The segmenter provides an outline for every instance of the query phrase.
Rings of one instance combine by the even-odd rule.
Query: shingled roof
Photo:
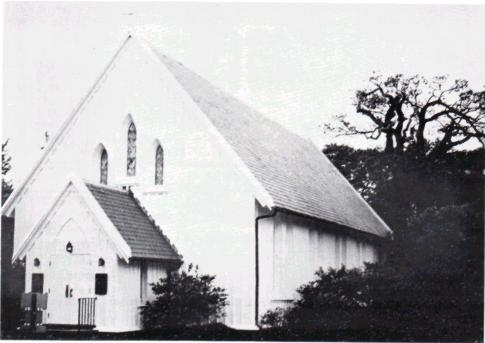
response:
[[[390,233],[390,229],[348,182],[324,154],[309,141],[291,132],[277,123],[267,118],[235,98],[227,94],[178,62],[154,49],[155,53],[202,111],[228,142],[272,198],[275,206],[305,215],[342,225],[346,227],[379,236],[384,236]]]
[[[133,258],[164,260],[168,260],[176,262],[180,262],[181,258],[167,239],[142,208],[130,192],[89,184],[85,184],[106,214],[131,249]]]

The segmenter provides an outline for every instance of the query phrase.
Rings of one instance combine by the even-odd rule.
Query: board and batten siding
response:
[[[308,219],[298,216],[278,212],[274,217],[261,220],[259,227],[260,271],[260,298],[259,315],[263,316],[266,311],[279,307],[287,307],[297,296],[296,290],[302,285],[316,278],[315,273],[320,267],[326,270],[330,268],[338,268],[344,265],[348,268],[363,267],[365,262],[375,262],[378,258],[378,252],[376,247],[368,241],[359,239],[348,235],[340,235],[328,230],[324,222]],[[257,204],[257,215],[268,213]]]
[[[181,254],[185,263],[198,264],[201,273],[216,275],[215,283],[228,291],[229,303],[225,320],[228,325],[239,328],[254,328],[254,196],[252,186],[243,172],[235,166],[233,155],[198,107],[164,66],[131,40],[119,56],[108,75],[103,79],[101,87],[94,94],[27,186],[15,208],[15,248],[19,246],[38,220],[43,216],[60,192],[64,181],[71,172],[92,183],[99,183],[99,145],[104,145],[108,154],[108,185],[139,185],[132,188],[141,203]],[[137,129],[137,170],[135,176],[126,176],[126,131],[129,117],[133,119]],[[154,158],[158,141],[164,148],[164,183],[160,186],[154,186]],[[225,242],[216,246],[213,242]]]
[[[140,261],[132,261],[128,264],[117,256],[114,245],[105,233],[95,216],[90,212],[83,199],[71,185],[48,217],[35,241],[27,250],[25,263],[26,267],[25,292],[31,292],[32,273],[40,273],[44,275],[44,292],[48,294],[47,310],[43,314],[43,322],[54,324],[77,324],[78,297],[96,297],[96,329],[100,331],[127,331],[141,329],[139,307],[142,303],[141,294],[141,280]],[[153,282],[166,275],[166,271],[161,263],[147,262],[147,283]],[[95,295],[95,273],[108,274],[107,295]],[[65,297],[65,289],[68,284],[73,290],[73,297]],[[66,252],[67,241],[73,244],[73,253]],[[104,260],[104,267],[98,264],[99,257]],[[37,258],[41,264],[36,266],[33,261]],[[148,292],[149,297],[154,297],[150,288]]]
[[[123,312],[122,321],[112,322],[114,326],[110,329],[104,331],[123,331],[138,330],[142,328],[142,324],[140,312],[140,306],[144,305],[147,301],[155,300],[155,296],[150,285],[151,283],[155,283],[167,275],[166,269],[161,262],[134,260],[128,264],[118,258],[118,270],[116,283],[111,286],[115,291],[116,302],[112,304],[112,311],[116,312],[120,311]],[[146,270],[146,278],[143,274],[144,269]],[[145,264],[145,267],[140,267]]]

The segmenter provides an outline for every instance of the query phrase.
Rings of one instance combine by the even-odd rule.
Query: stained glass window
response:
[[[108,178],[108,156],[107,152],[103,147],[100,158],[100,183],[103,184],[107,184]]]
[[[155,163],[155,185],[159,185],[163,184],[163,177],[164,157],[164,153],[163,148],[159,145],[156,150]]]
[[[127,175],[130,176],[134,176],[136,173],[136,137],[137,135],[136,128],[134,124],[135,123],[131,123],[128,129],[127,146]]]

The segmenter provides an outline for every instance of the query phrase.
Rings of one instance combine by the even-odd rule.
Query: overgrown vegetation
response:
[[[262,318],[264,325],[282,330],[294,336],[299,332],[322,332],[322,340],[328,333],[343,332],[341,339],[382,340],[448,340],[461,341],[480,340],[483,336],[483,167],[484,150],[458,151],[453,149],[465,142],[484,139],[485,121],[485,93],[472,91],[465,81],[457,81],[446,86],[446,78],[436,78],[431,82],[419,77],[404,78],[401,74],[387,78],[375,76],[370,79],[371,88],[356,92],[356,112],[370,119],[371,125],[366,129],[353,124],[351,116],[340,116],[340,126],[331,128],[341,135],[363,135],[372,140],[384,136],[383,149],[356,149],[342,145],[329,145],[323,151],[389,225],[394,231],[393,238],[384,245],[385,259],[376,264],[370,265],[364,270],[317,270],[316,279],[298,288],[299,298],[288,310],[277,309],[268,313]]]
[[[188,327],[212,323],[221,318],[224,314],[224,307],[228,304],[227,300],[227,296],[224,289],[214,285],[215,276],[204,274],[199,274],[198,268],[189,263],[187,270],[178,271],[170,273],[167,277],[161,279],[156,283],[152,285],[153,292],[157,296],[155,300],[146,303],[141,309],[143,324],[145,329],[155,329],[160,328],[164,329]]]
[[[20,297],[21,292],[24,288],[24,277],[25,269],[22,263],[16,263],[12,265],[11,261],[13,249],[14,229],[14,219],[2,216],[1,227],[1,316],[2,320],[1,323],[2,337],[14,330],[18,324],[21,318]],[[2,206],[13,191],[13,183],[6,177],[11,169],[11,158],[8,153],[7,149],[8,139],[2,144]]]
[[[291,336],[301,331],[340,332],[358,331],[362,340],[377,339],[434,341],[438,340],[461,341],[479,340],[482,335],[483,311],[482,228],[482,212],[479,206],[470,204],[429,209],[409,220],[409,231],[392,242],[389,250],[395,249],[385,262],[369,265],[364,271],[356,269],[350,270],[345,269],[324,271],[320,269],[316,274],[317,278],[299,288],[299,299],[286,311],[279,309],[266,313],[262,320],[264,325],[274,328],[285,328]]]
[[[287,311],[280,308],[266,313],[261,320],[261,324],[272,327],[290,327],[294,329],[309,330],[344,330],[350,327],[355,328],[361,323],[361,311],[369,306],[369,289],[366,284],[362,282],[363,272],[358,269],[347,270],[343,266],[340,270],[331,269],[325,272],[321,269],[316,272],[316,279],[298,288],[299,299]]]
[[[6,141],[2,143],[2,197],[1,204],[3,205],[7,199],[13,191],[13,186],[11,180],[7,179],[7,175],[11,169],[11,156],[8,154],[7,147],[9,140],[7,139]]]

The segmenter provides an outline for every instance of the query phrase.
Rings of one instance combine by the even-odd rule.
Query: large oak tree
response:
[[[326,128],[342,135],[362,135],[369,139],[385,139],[385,152],[395,152],[412,151],[421,156],[441,156],[466,142],[474,140],[484,144],[485,134],[485,90],[478,91],[472,90],[466,80],[459,80],[451,81],[445,76],[434,77],[430,80],[418,75],[407,77],[401,74],[385,77],[379,74],[375,74],[369,78],[369,86],[356,92],[354,102],[356,113],[367,120],[367,124],[354,120],[354,115],[338,115],[338,125],[326,125]]]

